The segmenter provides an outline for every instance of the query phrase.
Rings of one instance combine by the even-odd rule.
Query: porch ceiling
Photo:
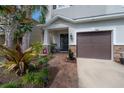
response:
[[[48,29],[48,31],[56,31],[54,32],[63,31],[68,31],[68,28],[51,28],[53,29]]]

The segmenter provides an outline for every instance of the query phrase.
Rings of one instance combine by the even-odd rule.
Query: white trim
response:
[[[113,44],[114,36],[114,30],[110,30],[111,32],[111,59],[114,63],[114,42]]]
[[[114,43],[114,45],[124,45],[124,43]]]
[[[113,31],[113,40],[112,38],[113,41],[112,42],[114,46],[115,42],[115,35],[116,27],[114,26],[110,26],[108,27],[100,27],[88,28],[82,29],[82,28],[77,30],[76,33],[76,39],[77,37],[77,32],[89,32],[102,31],[109,31],[107,30],[112,31]],[[77,42],[74,44],[77,45]]]
[[[86,18],[76,19],[76,20],[69,18],[59,15],[58,15],[54,17],[50,20],[44,25],[41,24],[36,26],[39,26],[44,27],[48,26],[58,19],[60,18],[60,19],[73,23],[83,23],[95,21],[99,21],[111,19],[122,18],[124,18],[124,13],[118,13],[120,14],[115,14],[105,15],[93,17]]]
[[[60,5],[56,5],[56,9],[55,10],[66,8],[69,8],[71,6],[69,5],[64,5],[60,7]]]

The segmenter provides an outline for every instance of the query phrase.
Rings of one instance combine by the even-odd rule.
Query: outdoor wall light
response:
[[[70,36],[70,40],[73,41],[73,36],[71,32]]]

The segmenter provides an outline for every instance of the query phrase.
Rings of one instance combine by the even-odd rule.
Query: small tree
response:
[[[0,5],[0,14],[1,18],[0,21],[1,19],[0,25],[2,25],[4,29],[5,33],[5,43],[7,47],[12,48],[13,46],[13,34],[14,30],[16,27],[15,23],[13,19],[13,17],[16,11],[16,7],[14,6],[12,6]]]

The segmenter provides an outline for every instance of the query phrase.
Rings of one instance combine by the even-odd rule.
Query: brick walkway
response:
[[[58,71],[56,70],[57,72],[55,77],[50,87],[53,88],[77,88],[78,86],[77,70],[77,64],[73,62],[66,62],[66,58],[67,54],[65,53],[56,53],[58,54],[54,54],[54,58],[53,59],[49,61],[50,66],[58,69]]]

